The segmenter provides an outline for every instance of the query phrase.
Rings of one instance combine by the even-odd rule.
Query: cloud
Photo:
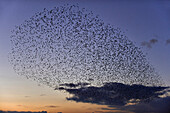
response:
[[[141,46],[146,46],[148,48],[152,48],[153,44],[157,43],[159,41],[156,39],[150,39],[152,40],[148,40],[150,41],[148,42],[145,41],[141,43]]]
[[[128,102],[133,99],[133,102],[138,102],[138,100],[145,102],[149,101],[154,98],[158,98],[160,94],[161,95],[162,95],[166,92],[160,92],[167,88],[168,87],[152,87],[140,85],[128,85],[120,83],[106,83],[105,85],[100,87],[96,87],[92,86],[79,88],[75,89],[67,88],[63,89],[72,94],[75,96],[67,98],[67,100],[72,100],[78,102],[93,103],[101,105],[106,105],[123,106],[127,104],[127,102]]]
[[[89,103],[91,103],[101,105],[106,105],[110,108],[100,108],[103,110],[126,110],[131,110],[130,107],[134,106],[134,109],[139,109],[137,108],[141,106],[136,106],[139,104],[144,103],[143,104],[147,103],[151,102],[156,99],[160,99],[160,96],[165,94],[170,91],[169,90],[165,90],[169,88],[170,87],[165,87],[147,86],[139,85],[133,84],[135,85],[130,85],[119,83],[112,82],[108,83],[105,83],[103,86],[99,87],[92,86],[76,88],[64,88],[62,89],[73,95],[72,97],[68,97],[65,99],[78,102]],[[128,103],[132,103],[133,104],[128,104]],[[145,105],[148,106],[147,104]]]
[[[60,106],[51,105],[47,105],[49,106],[44,106],[50,108],[56,108]]]
[[[166,44],[170,44],[170,39],[167,39],[166,42]]]
[[[115,112],[115,110],[121,110],[121,113],[126,112],[124,113],[128,113],[128,111],[130,111],[134,113],[169,113],[170,109],[169,107],[170,105],[170,97],[165,97],[163,98],[158,98],[151,101],[147,103],[143,103],[143,102],[138,104],[126,106],[121,107],[117,107],[120,109],[116,109],[115,106],[113,109],[113,106],[108,106],[111,108],[101,108],[101,110],[109,110]],[[106,113],[105,111],[104,113]]]
[[[100,108],[103,110],[118,110],[115,108]]]
[[[163,98],[159,98],[154,100],[149,103],[141,103],[136,105],[128,106],[125,108],[136,113],[169,113],[170,109],[170,97],[165,97]]]
[[[29,98],[31,96],[25,96],[25,98]]]
[[[64,90],[66,88],[63,88],[65,87],[69,88],[71,88],[84,87],[90,85],[90,83],[82,82],[80,82],[76,84],[72,83],[67,83],[58,85],[60,86],[60,87],[57,87],[56,86],[55,90]],[[64,86],[64,87],[62,87],[61,86]]]
[[[116,112],[112,111],[114,112],[108,111],[110,112],[100,111],[96,111],[91,113],[126,113],[122,111],[119,112],[117,110]],[[125,112],[128,113],[130,112]]]
[[[25,111],[4,111],[0,110],[0,113],[47,113],[47,111],[41,111],[37,112]]]
[[[42,94],[39,96],[46,96],[46,94]]]

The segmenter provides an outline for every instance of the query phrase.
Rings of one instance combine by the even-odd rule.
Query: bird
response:
[[[45,84],[51,87],[55,87],[65,83],[70,84],[87,83],[87,82],[93,85],[101,85],[105,82],[120,82],[126,84],[159,85],[163,85],[162,81],[151,64],[147,61],[146,57],[140,49],[130,40],[123,34],[120,28],[115,28],[110,25],[106,25],[102,19],[101,19],[92,12],[87,10],[84,8],[81,9],[78,5],[70,5],[66,5],[57,7],[49,10],[45,8],[43,11],[37,13],[30,18],[26,20],[22,24],[15,27],[12,31],[11,38],[10,36],[12,45],[9,60],[14,69],[18,74],[34,80],[40,83]]]

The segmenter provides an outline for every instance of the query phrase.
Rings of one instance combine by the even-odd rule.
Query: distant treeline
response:
[[[0,110],[0,113],[47,113],[47,111],[41,111],[37,112],[25,111],[4,111]]]

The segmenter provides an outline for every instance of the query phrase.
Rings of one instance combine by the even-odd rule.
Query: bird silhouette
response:
[[[85,83],[89,82],[94,85],[101,85],[107,82],[118,82],[126,84],[157,85],[156,86],[162,85],[163,83],[161,78],[150,63],[147,61],[146,57],[138,47],[134,45],[132,41],[127,38],[121,30],[110,25],[106,25],[100,18],[84,8],[80,9],[78,5],[67,5],[69,4],[60,7],[56,7],[51,10],[45,9],[41,12],[38,12],[29,19],[25,21],[20,25],[17,26],[12,30],[11,41],[12,46],[9,59],[14,69],[18,74],[34,80],[47,85],[51,87],[55,87],[61,84],[68,83]]]

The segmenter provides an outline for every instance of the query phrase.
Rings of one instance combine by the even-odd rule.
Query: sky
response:
[[[51,9],[54,7],[66,4],[74,4],[78,3],[80,7],[85,8],[91,11],[98,16],[107,24],[107,23],[119,28],[124,31],[126,36],[136,44],[136,46],[141,47],[144,54],[146,54],[148,60],[153,66],[163,79],[167,85],[170,85],[170,40],[170,31],[169,33],[170,25],[170,2],[166,0],[158,1],[160,0],[150,1],[138,1],[132,0],[128,1],[122,0],[123,1],[113,0],[80,0],[82,1],[74,0],[10,0],[1,0],[0,3],[0,110],[9,111],[39,111],[46,110],[52,112],[56,111],[61,112],[67,112],[72,111],[73,113],[82,111],[82,110],[87,112],[96,111],[99,109],[103,108],[103,106],[94,104],[86,103],[78,103],[66,100],[65,97],[69,95],[69,94],[62,92],[53,90],[53,89],[44,85],[40,85],[34,81],[28,80],[24,77],[17,75],[12,68],[8,60],[8,56],[11,48],[10,38],[11,32],[15,25],[19,25],[29,18],[37,12],[41,12],[44,8]]]

